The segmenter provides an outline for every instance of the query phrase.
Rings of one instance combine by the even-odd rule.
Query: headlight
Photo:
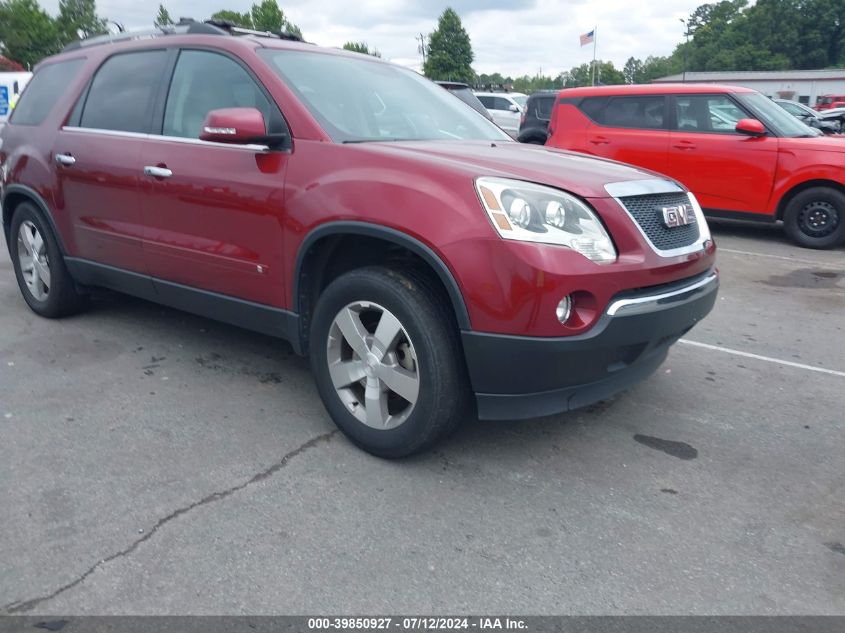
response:
[[[476,187],[481,201],[499,235],[505,239],[543,243],[567,247],[596,262],[602,263],[616,261],[616,252],[612,242],[595,212],[577,198],[560,190],[527,182],[493,177],[483,177],[476,180]]]

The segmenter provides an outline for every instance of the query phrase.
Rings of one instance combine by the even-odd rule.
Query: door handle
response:
[[[683,150],[691,150],[696,149],[696,145],[689,141],[682,141],[673,145],[675,148]]]
[[[608,138],[601,136],[597,137],[595,137],[589,141],[592,144],[597,145],[608,144],[611,142]]]
[[[170,178],[173,174],[171,170],[165,167],[155,166],[144,166],[143,171],[144,175],[162,179],[166,178]]]
[[[55,161],[57,165],[69,167],[75,165],[76,159],[70,154],[55,154]]]

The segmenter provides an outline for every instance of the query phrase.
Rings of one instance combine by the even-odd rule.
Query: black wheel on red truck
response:
[[[414,270],[372,266],[353,270],[334,279],[320,295],[314,311],[310,337],[311,365],[322,400],[331,417],[343,433],[365,451],[383,458],[399,458],[427,449],[450,433],[458,423],[472,413],[471,396],[458,329],[447,298],[429,277]]]
[[[818,186],[807,189],[794,196],[787,205],[784,215],[784,227],[787,234],[798,245],[809,248],[822,249],[833,248],[845,242],[845,194],[831,187]]]

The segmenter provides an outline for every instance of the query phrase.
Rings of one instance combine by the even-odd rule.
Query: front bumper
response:
[[[521,419],[549,415],[590,405],[641,381],[657,369],[666,357],[669,347],[709,313],[714,305],[718,288],[718,272],[712,270],[694,278],[663,286],[616,295],[593,328],[581,335],[557,338],[525,337],[462,331],[463,346],[480,419]]]

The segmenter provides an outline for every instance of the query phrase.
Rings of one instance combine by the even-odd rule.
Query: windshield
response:
[[[745,106],[767,127],[774,131],[778,136],[787,137],[813,137],[817,136],[813,129],[808,126],[760,93],[736,93],[736,98]]]
[[[528,97],[526,96],[512,96],[512,98],[523,110],[527,102]]]
[[[818,104],[825,105],[832,103],[833,98],[831,97],[833,96],[823,96],[825,97],[820,97],[818,100]]]
[[[410,70],[374,59],[307,51],[260,49],[259,54],[299,97],[335,142],[399,141],[404,140],[478,140],[502,141],[511,140],[504,132],[442,88]]]

